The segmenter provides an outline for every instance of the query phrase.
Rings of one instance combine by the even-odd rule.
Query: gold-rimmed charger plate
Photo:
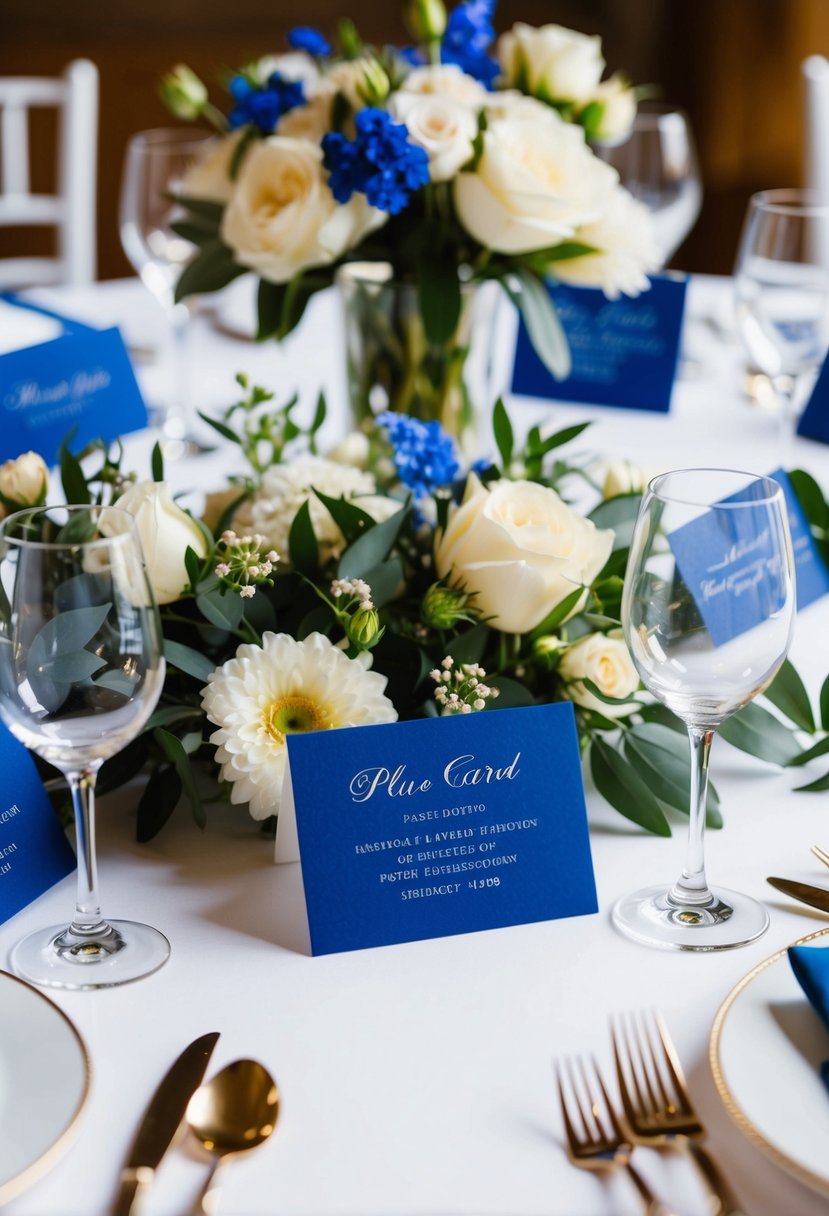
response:
[[[788,965],[787,946],[756,966],[729,993],[715,1017],[710,1039],[709,1056],[715,1084],[728,1113],[746,1135],[774,1161],[805,1184],[829,1196],[829,1094],[818,1073],[821,1061],[829,1057],[829,1033],[808,1001]],[[812,945],[829,949],[829,927],[797,940],[792,945]]]
[[[90,1089],[91,1069],[87,1048],[70,1018],[50,999],[20,978],[0,970],[0,1126],[3,1130],[0,1157],[0,1205],[10,1200],[43,1175],[71,1142]]]

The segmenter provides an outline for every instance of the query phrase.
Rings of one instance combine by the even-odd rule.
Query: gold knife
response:
[[[783,893],[812,907],[829,914],[829,890],[799,882],[776,877],[767,877],[767,882]]]
[[[187,1047],[169,1069],[153,1095],[121,1173],[120,1189],[111,1216],[129,1216],[134,1213],[153,1179],[155,1171],[181,1122],[190,1098],[202,1081],[211,1055],[219,1036],[219,1032],[212,1032],[197,1039]]]

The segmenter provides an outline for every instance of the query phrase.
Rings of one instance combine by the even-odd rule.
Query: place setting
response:
[[[156,114],[119,144],[105,224],[135,274],[119,284],[24,280],[0,300],[0,820],[0,1109],[6,1112],[0,1200],[12,1216],[292,1214],[303,1216],[563,1216],[817,1213],[829,1190],[829,841],[821,823],[829,782],[829,456],[829,202],[813,185],[750,192],[718,277],[679,269],[709,206],[710,136],[695,113],[617,68],[598,33],[507,20],[489,0],[417,0],[400,13],[395,43],[361,19],[278,28],[260,56],[201,78],[182,45],[150,82]],[[150,365],[124,341],[154,309],[168,341]],[[694,299],[728,318],[743,347],[699,326],[688,355]],[[745,407],[745,370],[766,377],[771,421]]]

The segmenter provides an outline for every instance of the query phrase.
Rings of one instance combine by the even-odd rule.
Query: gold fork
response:
[[[662,1016],[658,1014],[617,1017],[611,1027],[614,1056],[623,1109],[635,1143],[685,1150],[697,1164],[716,1203],[710,1216],[740,1216],[741,1208],[713,1159],[699,1141],[704,1135],[704,1128],[690,1098],[681,1065]]]
[[[632,1147],[631,1138],[616,1114],[595,1061],[591,1061],[593,1080],[583,1059],[577,1057],[574,1061],[568,1061],[566,1068],[557,1066],[557,1082],[567,1140],[567,1151],[571,1163],[578,1167],[608,1172],[621,1167],[628,1172],[641,1198],[647,1216],[671,1216],[669,1210],[658,1200],[631,1161]]]
[[[811,847],[811,851],[824,865],[829,866],[829,854],[819,846],[816,845]]]

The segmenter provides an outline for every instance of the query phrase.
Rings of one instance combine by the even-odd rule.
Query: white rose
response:
[[[222,220],[221,237],[232,249],[237,262],[256,271],[264,279],[278,283],[287,282],[305,268],[329,264],[354,247],[369,230],[384,224],[387,214],[369,206],[364,196],[356,193],[346,205],[338,204],[330,190],[322,161],[322,148],[307,141],[276,136],[257,143],[246,158]]]
[[[476,114],[468,105],[438,95],[398,92],[392,96],[388,108],[393,118],[406,125],[410,140],[425,151],[429,159],[430,180],[436,182],[450,180],[472,156],[474,140],[478,130]]]
[[[645,487],[648,479],[643,469],[639,466],[627,460],[621,460],[608,463],[604,472],[604,480],[602,490],[603,498],[606,499],[625,494],[630,494],[642,491]]]
[[[500,480],[485,488],[474,475],[470,475],[462,504],[451,509],[445,530],[439,537],[435,552],[435,567],[439,576],[476,594],[475,605],[496,629],[511,633],[525,633],[533,629],[576,588],[591,584],[612,552],[613,531],[598,531],[593,523],[570,509],[553,490],[533,482]]]
[[[502,36],[498,44],[498,55],[507,83],[516,85],[530,93],[551,101],[586,102],[595,93],[605,66],[601,53],[601,39],[597,36],[589,36],[552,24],[536,27],[517,22],[511,30]]]
[[[231,177],[231,164],[243,132],[241,130],[208,141],[205,152],[188,171],[182,181],[181,192],[183,196],[210,200],[224,204],[230,199],[234,186],[234,181]]]
[[[335,83],[327,78],[321,78],[306,88],[306,103],[290,110],[279,119],[276,130],[277,135],[298,139],[305,139],[315,143],[321,142],[323,136],[331,130],[331,114],[333,101],[338,91]]]
[[[365,88],[366,82],[374,77],[377,71],[376,60],[366,56],[357,59],[345,61],[335,64],[325,75],[324,79],[334,86],[334,91],[342,93],[353,111],[360,110],[366,106],[366,102],[360,91]]]
[[[549,105],[514,89],[508,89],[488,94],[485,107],[488,122],[503,119],[513,119],[536,123],[555,122],[560,121],[560,117],[555,109]]]
[[[368,436],[362,431],[355,430],[348,433],[329,451],[327,458],[337,463],[348,465],[364,470],[368,467],[371,451],[371,446]]]
[[[455,206],[461,222],[470,234],[484,246],[496,252],[517,254],[545,248],[573,235],[577,227],[599,218],[618,179],[616,171],[593,155],[586,144],[581,128],[556,118],[542,124],[521,120],[503,119],[493,122],[485,132],[483,151],[475,171],[460,173],[454,183]]]
[[[635,90],[623,76],[616,74],[600,84],[589,102],[599,102],[603,108],[601,120],[593,132],[593,138],[603,143],[610,144],[620,143],[629,136],[636,115],[637,105]]]
[[[135,484],[116,500],[115,505],[133,516],[142,546],[148,578],[158,604],[171,603],[178,599],[188,581],[184,558],[188,545],[202,558],[207,557],[208,547],[207,540],[196,522],[174,502],[168,485],[164,482],[143,481]]]
[[[0,494],[12,503],[21,507],[36,506],[45,501],[49,477],[48,468],[40,455],[33,451],[28,451],[15,459],[9,460],[0,466]]]
[[[622,699],[630,697],[639,687],[639,678],[626,645],[617,630],[606,635],[599,633],[592,634],[580,640],[565,653],[559,666],[559,673],[566,682],[565,695],[576,704],[611,718],[626,716],[636,708],[633,704],[608,705],[586,689],[583,681],[589,678],[606,697]]]
[[[599,286],[609,298],[615,298],[620,294],[635,296],[649,287],[647,274],[658,269],[661,263],[650,214],[646,207],[620,186],[609,194],[605,208],[596,219],[578,228],[575,234],[576,240],[594,248],[597,252],[555,262],[551,269],[552,274],[562,281],[578,285]]]
[[[477,108],[486,104],[491,95],[479,81],[463,72],[457,65],[447,64],[420,67],[413,69],[406,77],[401,86],[401,92],[424,94],[432,94]]]
[[[265,56],[255,63],[254,73],[257,79],[264,84],[273,73],[278,73],[286,80],[310,83],[318,79],[319,73],[315,60],[304,51],[293,51],[285,53]]]

